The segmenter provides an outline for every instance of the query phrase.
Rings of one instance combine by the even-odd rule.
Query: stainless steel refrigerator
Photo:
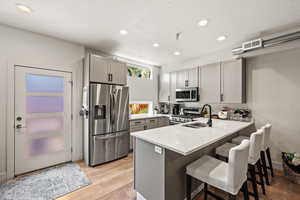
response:
[[[89,110],[89,159],[89,165],[94,166],[123,157],[128,155],[129,151],[129,91],[128,87],[113,85],[91,83],[89,90]]]

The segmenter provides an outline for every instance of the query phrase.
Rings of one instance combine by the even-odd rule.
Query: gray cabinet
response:
[[[159,85],[159,101],[162,102],[169,102],[170,100],[170,73],[166,72],[162,72],[161,74],[160,72]]]
[[[109,60],[97,55],[90,55],[90,81],[94,82],[109,83],[110,78],[109,71],[110,65]]]
[[[150,119],[146,119],[146,129],[151,129],[159,127],[158,126],[158,118],[152,118]]]
[[[238,60],[230,61],[221,63],[221,102],[224,103],[245,103],[246,101],[246,93],[245,95],[246,87],[246,77],[245,79],[246,72],[245,63],[244,59],[240,59]]]
[[[200,96],[200,102],[203,103],[220,103],[220,63],[216,63],[214,64],[210,64],[199,68],[200,72],[199,71],[200,77],[200,85],[199,83],[200,88],[199,92]]]
[[[176,75],[177,76],[176,83],[176,87],[179,88],[194,87],[198,87],[198,68],[194,68],[185,70],[181,71],[178,71]]]
[[[199,83],[198,70],[198,66],[197,68],[193,68],[188,70],[187,72],[188,80],[187,78],[188,82],[187,84],[188,86],[189,87],[198,87]]]
[[[134,132],[141,131],[149,129],[157,128],[165,126],[167,126],[171,123],[169,123],[169,118],[167,117],[157,117],[153,118],[137,120],[131,120],[130,123],[130,133]],[[134,149],[133,148],[134,141],[134,137],[130,136],[130,150]]]
[[[172,103],[176,103],[176,82],[177,78],[176,80],[177,73],[175,72],[171,72],[170,75],[170,102]]]
[[[100,56],[91,54],[90,57],[90,81],[95,82],[106,83],[122,85],[126,85],[127,79],[127,69],[126,64],[118,61],[107,58],[104,58]]]
[[[183,70],[184,71],[177,71],[176,74],[176,88],[180,88],[179,89],[187,87],[187,80],[188,78],[187,71]]]
[[[158,118],[158,127],[160,127],[169,126],[170,124],[169,118],[165,117],[160,117],[162,118]]]
[[[111,61],[110,62],[110,67],[109,72],[111,75],[111,82],[115,84],[124,85],[126,85],[127,81],[127,68],[126,64],[115,60]]]

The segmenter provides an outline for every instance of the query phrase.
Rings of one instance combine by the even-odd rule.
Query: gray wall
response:
[[[274,161],[279,163],[281,159],[280,154],[281,151],[300,152],[300,69],[300,49],[297,49],[288,51],[259,56],[247,59],[247,103],[250,109],[252,109],[257,127],[269,122],[273,124],[271,138],[272,146],[271,150]]]
[[[7,121],[7,104],[8,100],[7,97],[8,91],[7,86],[8,82],[7,78],[8,71],[8,67],[13,67],[14,64],[43,68],[47,69],[50,68],[60,69],[71,68],[73,72],[74,87],[73,94],[73,109],[74,113],[78,113],[81,108],[82,76],[82,60],[84,56],[84,47],[80,45],[34,33],[17,29],[2,25],[0,25],[0,31],[1,35],[0,40],[0,89],[0,181],[6,177],[6,148],[9,148],[6,143],[6,138],[9,133],[7,131],[8,127],[6,127]],[[72,153],[78,155],[73,159],[77,160],[82,158],[82,129],[81,118],[78,114],[74,115],[73,126],[74,130],[73,135],[74,144],[76,143]]]

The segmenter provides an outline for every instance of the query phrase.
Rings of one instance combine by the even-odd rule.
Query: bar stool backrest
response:
[[[268,148],[270,147],[270,139],[271,129],[272,125],[270,124],[265,124],[267,125],[263,126],[264,131],[263,135],[262,150],[264,150],[264,151]]]
[[[243,184],[247,179],[247,172],[248,160],[250,143],[249,140],[243,140],[241,144],[235,147],[230,149],[228,161],[228,186],[233,188],[240,189]]]
[[[255,165],[256,163],[260,158],[260,154],[262,146],[263,136],[263,131],[262,129],[258,129],[256,132],[251,134],[250,139],[249,157],[248,160],[249,164],[251,164]]]

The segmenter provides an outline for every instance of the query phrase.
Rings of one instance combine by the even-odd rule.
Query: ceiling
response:
[[[263,32],[279,27],[297,23],[300,21],[300,0],[206,0],[118,0],[42,0],[0,0],[0,23],[51,36],[82,44],[104,52],[159,65],[183,61],[225,49],[229,49],[238,45],[242,42]],[[33,9],[33,13],[29,14],[23,13],[16,9],[16,3],[22,3],[29,6]],[[197,26],[198,21],[204,18],[209,19],[209,24],[205,27]],[[221,35],[227,35],[229,39],[220,42],[215,39]],[[122,28],[128,30],[128,35],[119,35]],[[180,40],[176,41],[175,36],[177,32],[182,32]],[[156,49],[151,45],[156,42],[161,46]],[[175,56],[173,51],[181,51],[181,56]]]

